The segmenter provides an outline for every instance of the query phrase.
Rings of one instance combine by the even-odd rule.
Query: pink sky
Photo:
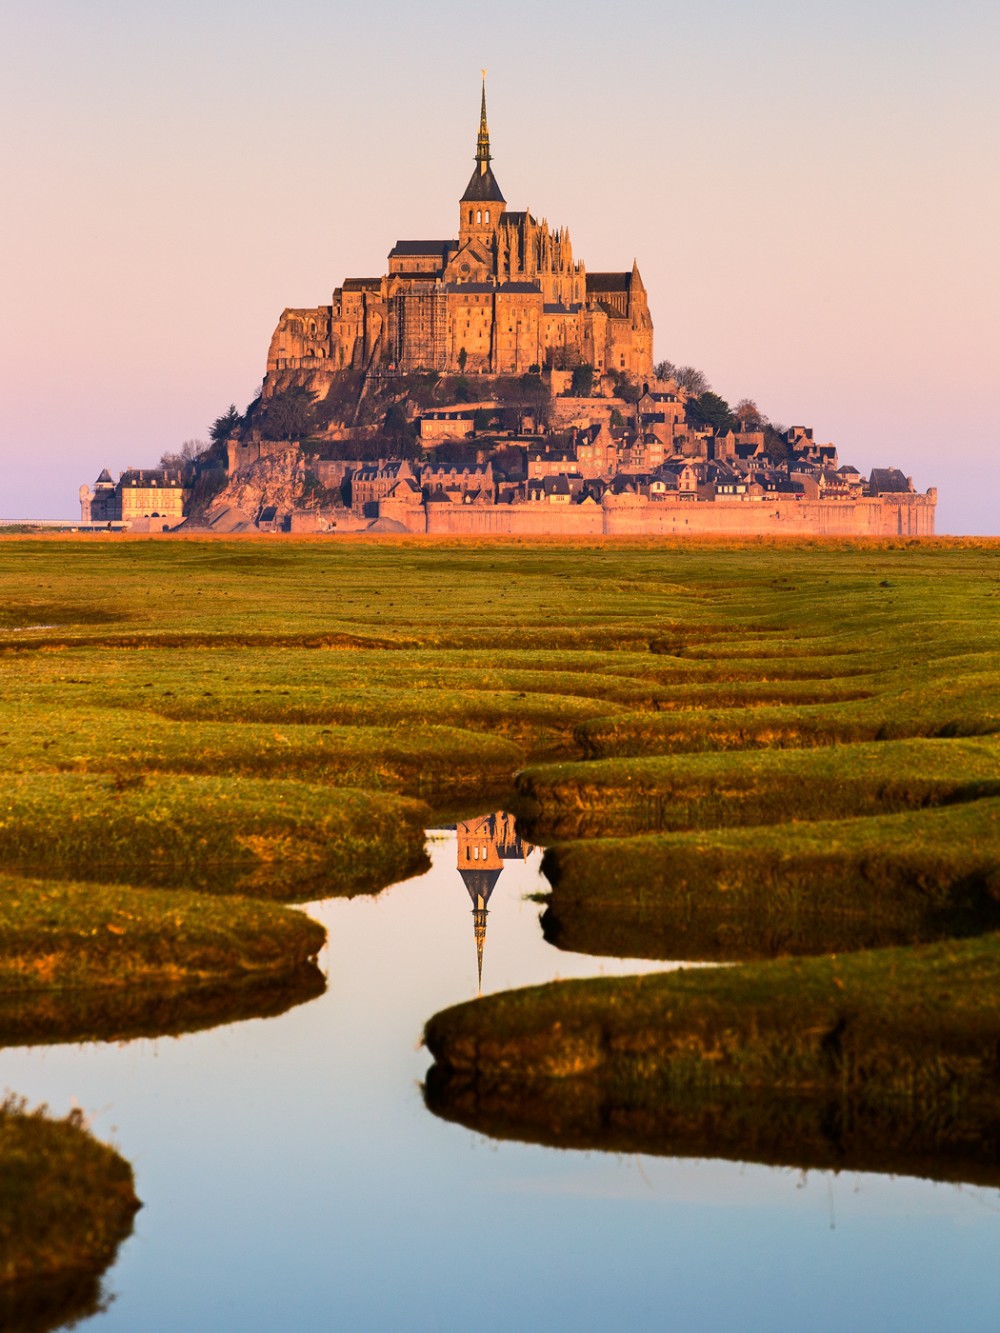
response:
[[[277,6],[216,0],[172,4],[40,0],[0,16],[0,96],[7,133],[0,144],[3,413],[0,441],[0,518],[77,516],[77,488],[104,467],[154,466],[163,451],[200,437],[231,400],[244,407],[262,379],[269,336],[284,305],[323,304],[344,277],[380,274],[396,238],[452,235],[476,140],[480,66],[486,64],[495,171],[509,203],[571,228],[576,253],[591,269],[628,268],[635,256],[649,291],[657,356],[700,366],[725,398],[753,397],[778,422],[810,425],[861,470],[891,464],[940,491],[939,531],[1000,533],[1000,441],[994,404],[1000,343],[1000,175],[998,171],[1000,6],[959,0],[948,9],[848,0],[840,6],[708,0],[695,11],[673,14],[652,3],[531,5],[515,0],[479,24],[459,5],[353,7],[299,0]]]

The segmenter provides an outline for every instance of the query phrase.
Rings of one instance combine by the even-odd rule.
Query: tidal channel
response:
[[[153,1041],[10,1049],[0,1053],[0,1084],[60,1113],[79,1104],[99,1137],[112,1140],[133,1164],[143,1209],[104,1284],[109,1308],[78,1326],[106,1333],[270,1333],[287,1330],[658,1330],[997,1329],[1000,1302],[1000,1191],[881,1175],[781,1169],[731,1161],[562,1150],[485,1137],[429,1113],[420,1088],[430,1060],[419,1044],[422,1022],[437,1010],[477,994],[484,993],[554,979],[660,970],[669,964],[600,959],[558,951],[544,941],[539,925],[540,853],[519,843],[508,819],[485,818],[428,835],[432,869],[375,897],[317,902],[305,908],[328,928],[326,993],[281,1015]]]

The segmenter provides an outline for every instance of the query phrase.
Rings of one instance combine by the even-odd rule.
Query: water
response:
[[[477,955],[471,897],[456,870],[456,833],[433,833],[430,872],[372,899],[334,900],[309,907],[329,930],[327,994],[276,1019],[250,1021],[176,1039],[0,1051],[0,1083],[60,1112],[80,1103],[100,1136],[113,1139],[134,1165],[144,1207],[105,1284],[114,1297],[109,1311],[80,1326],[105,1333],[213,1333],[311,1329],[375,1330],[696,1329],[997,1329],[1000,1325],[1000,1192],[902,1179],[779,1170],[721,1162],[622,1157],[490,1141],[429,1114],[419,1091],[429,1058],[418,1045],[422,1021],[436,1010],[477,993]],[[543,887],[537,851],[522,859],[509,847],[490,897],[483,957],[483,992],[554,978],[656,969],[658,964],[601,961],[558,952],[543,942],[531,893]]]

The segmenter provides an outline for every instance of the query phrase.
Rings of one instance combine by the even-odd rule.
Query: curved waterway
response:
[[[327,993],[282,1015],[154,1041],[0,1051],[0,1084],[61,1111],[80,1104],[100,1136],[113,1139],[134,1166],[144,1208],[105,1283],[111,1306],[78,1328],[143,1333],[307,1330],[689,1330],[997,1329],[1000,1304],[1000,1191],[900,1178],[768,1168],[727,1162],[566,1151],[485,1138],[429,1113],[419,1086],[430,1061],[418,1044],[424,1018],[477,992],[480,946],[483,993],[555,978],[656,970],[664,966],[563,954],[542,941],[538,905],[525,897],[544,888],[537,851],[518,846],[505,820],[486,820],[430,833],[431,871],[372,898],[322,901],[307,908],[329,929]]]

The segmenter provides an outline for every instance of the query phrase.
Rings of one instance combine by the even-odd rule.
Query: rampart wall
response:
[[[383,502],[379,513],[404,523],[408,530],[443,535],[608,536],[645,535],[678,536],[704,534],[735,536],[933,536],[935,501],[921,494],[900,494],[854,500],[805,501],[783,498],[752,502],[730,501],[711,502],[639,500],[625,504],[566,506],[539,503],[486,506],[430,504],[401,506]]]

